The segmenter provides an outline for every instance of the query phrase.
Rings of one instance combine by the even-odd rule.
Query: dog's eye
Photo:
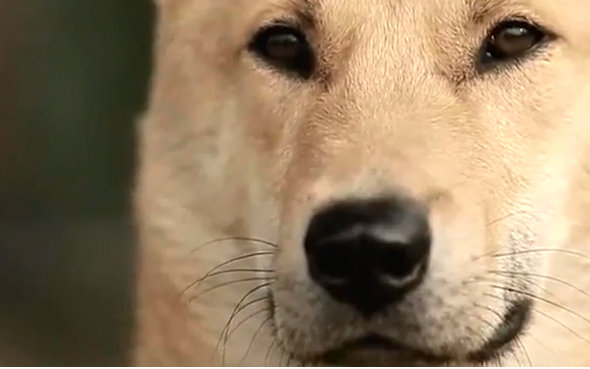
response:
[[[524,21],[505,21],[496,26],[488,36],[484,45],[483,62],[484,64],[488,63],[501,62],[517,59],[524,56],[545,40],[547,36],[546,33],[536,26]]]
[[[250,49],[267,63],[272,66],[288,72],[295,73],[303,78],[309,78],[313,71],[314,58],[311,48],[304,35],[298,30],[289,26],[279,25],[274,25],[262,29],[255,35],[250,44]]]

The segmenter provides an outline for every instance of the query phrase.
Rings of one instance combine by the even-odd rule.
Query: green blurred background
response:
[[[128,358],[128,348],[132,322],[133,292],[132,288],[134,247],[130,208],[137,119],[145,103],[150,67],[150,47],[153,12],[151,0],[0,0],[0,365],[126,365]]]

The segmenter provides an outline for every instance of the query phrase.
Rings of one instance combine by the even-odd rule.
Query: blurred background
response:
[[[132,290],[134,246],[130,212],[130,195],[133,183],[134,137],[137,119],[145,103],[149,75],[153,11],[151,0],[0,0],[0,365],[123,365],[127,364],[133,302]]]

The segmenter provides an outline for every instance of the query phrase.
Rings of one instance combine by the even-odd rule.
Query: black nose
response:
[[[310,223],[304,243],[310,275],[320,285],[337,300],[351,305],[364,314],[368,316],[393,303],[421,282],[427,268],[431,242],[430,231],[425,210],[419,205],[407,199],[387,198],[366,200],[350,200],[333,204],[316,213]]]

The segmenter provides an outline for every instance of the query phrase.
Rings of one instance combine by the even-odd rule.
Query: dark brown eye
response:
[[[314,57],[311,48],[304,35],[298,29],[282,25],[274,25],[262,29],[255,35],[250,44],[250,50],[270,65],[274,67],[290,73],[295,73],[303,78],[309,78],[313,71]]]
[[[526,55],[530,51],[543,42],[547,37],[546,33],[536,26],[524,21],[507,21],[501,23],[495,27],[488,37],[484,46],[483,63],[497,62],[501,62],[519,58]]]

